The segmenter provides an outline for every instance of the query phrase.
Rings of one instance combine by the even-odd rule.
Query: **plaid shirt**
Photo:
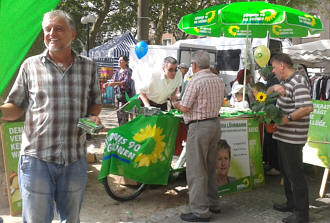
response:
[[[186,124],[194,120],[201,120],[209,118],[218,117],[220,109],[224,99],[224,84],[222,80],[217,76],[209,71],[209,69],[203,69],[198,72],[192,76],[192,79],[188,83],[182,100],[181,105],[190,109],[188,112],[184,113],[183,117]]]
[[[86,150],[85,145],[86,141],[85,133],[77,126],[79,119],[86,116],[88,107],[94,104],[101,104],[101,97],[96,64],[87,58],[79,56],[73,52],[74,61],[63,73],[48,56],[47,50],[41,54],[26,59],[22,64],[17,79],[6,100],[7,103],[12,103],[26,110],[24,130],[22,134],[21,155],[29,155],[40,159],[44,161],[67,165],[80,159],[86,156]]]

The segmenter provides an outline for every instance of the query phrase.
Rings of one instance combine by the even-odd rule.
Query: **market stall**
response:
[[[118,62],[119,56],[124,55],[128,57],[129,55],[129,47],[136,44],[136,40],[131,33],[126,33],[122,35],[107,42],[102,45],[96,47],[89,50],[89,57],[93,59],[96,63],[98,67],[98,71],[100,75],[100,82],[101,86],[103,103],[106,104],[113,104],[114,98],[113,88],[109,86],[105,87],[102,85],[110,79],[115,70],[119,68]],[[87,55],[87,53],[83,51],[82,55]]]

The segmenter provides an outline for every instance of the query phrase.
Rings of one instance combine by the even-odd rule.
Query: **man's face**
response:
[[[186,68],[180,68],[180,72],[181,72],[183,76],[188,72],[188,69]]]
[[[283,63],[277,61],[273,61],[272,63],[273,69],[272,71],[276,76],[277,77],[280,79],[284,79],[283,75],[284,65]]]
[[[217,161],[216,166],[217,174],[221,176],[227,176],[230,168],[230,160],[229,153],[228,149],[225,149],[223,148],[219,150],[217,157]]]
[[[174,79],[177,71],[177,64],[175,64],[167,63],[163,69],[165,73],[165,77],[168,79]]]
[[[57,51],[55,52],[61,51],[67,49],[71,49],[71,43],[74,38],[75,38],[76,34],[76,32],[70,28],[65,19],[61,17],[47,17],[43,22],[44,41],[45,45],[51,53]]]

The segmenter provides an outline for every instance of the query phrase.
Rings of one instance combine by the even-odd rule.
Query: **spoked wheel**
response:
[[[105,189],[109,196],[118,201],[127,201],[132,200],[141,194],[146,187],[146,184],[127,182],[124,181],[128,181],[122,177],[117,175],[110,174],[105,178],[103,180]],[[132,180],[127,180],[130,181]]]

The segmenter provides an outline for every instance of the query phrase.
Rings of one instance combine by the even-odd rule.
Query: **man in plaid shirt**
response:
[[[15,120],[19,118],[25,113],[25,121],[18,169],[19,183],[23,205],[22,217],[24,222],[43,223],[53,221],[53,202],[55,201],[60,222],[79,222],[79,215],[87,180],[87,167],[85,141],[86,143],[86,135],[77,125],[80,118],[89,116],[96,124],[100,124],[100,120],[97,116],[101,110],[101,96],[96,64],[90,59],[80,56],[72,50],[71,43],[76,35],[76,29],[72,18],[66,13],[60,10],[45,13],[42,24],[44,36],[44,42],[47,49],[41,54],[26,59],[21,66],[17,79],[6,100],[5,104],[1,106],[2,120]]]
[[[191,80],[188,82],[187,87],[181,102],[174,103],[174,106],[182,111],[184,120],[188,128],[187,146],[186,157],[186,169],[187,181],[189,189],[189,200],[190,212],[180,216],[182,220],[191,222],[202,221],[210,221],[210,212],[215,213],[220,213],[217,188],[216,171],[217,143],[220,139],[220,125],[218,117],[220,109],[223,103],[224,97],[224,83],[219,77],[210,71],[210,58],[208,52],[200,50],[194,53],[192,57],[192,70],[194,74]]]

